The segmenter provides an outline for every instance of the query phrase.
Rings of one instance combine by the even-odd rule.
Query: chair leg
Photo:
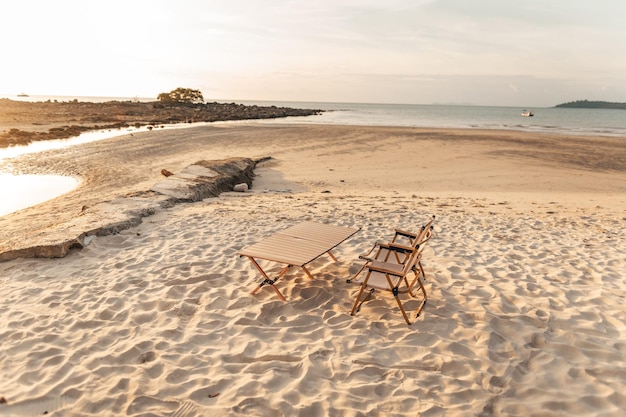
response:
[[[420,315],[422,310],[425,305],[427,300],[425,299],[423,300],[422,300],[417,310],[416,311],[416,315],[415,313],[416,319]]]
[[[362,304],[361,297],[367,285],[371,272],[369,270],[363,282],[361,283],[359,291],[355,300],[355,302],[351,311],[350,315],[354,317],[354,314],[360,310],[360,305]]]
[[[417,294],[413,293],[412,288],[416,283],[423,294],[423,298],[415,312],[418,318],[427,301],[427,294],[421,279],[423,275],[419,270],[413,270],[416,276],[411,286],[406,277],[403,277],[394,283],[389,275],[385,274],[387,281],[401,313],[405,321],[410,326],[412,323],[400,298],[400,292],[398,285],[403,284],[407,286],[407,291],[412,298],[418,298]],[[359,311],[362,304],[370,299],[375,289],[371,288],[368,294],[363,297],[363,293],[367,287],[367,283],[371,275],[372,271],[370,270],[361,284],[350,315],[354,316],[355,313]]]
[[[423,298],[421,302],[416,311],[416,317],[420,317],[419,316],[427,301],[427,294],[423,284],[420,278],[420,276],[419,276],[415,279],[417,279],[417,283],[419,286],[423,295]]]
[[[417,266],[421,275],[424,279],[424,281],[426,281],[426,277],[424,271],[424,270],[421,264],[421,261],[418,261],[417,264]]]
[[[397,291],[393,291],[395,292],[393,294],[396,301],[402,314],[404,319],[408,325],[409,325],[413,324],[411,323],[402,303],[399,297],[399,295]]]
[[[359,312],[363,303],[372,299],[375,289],[374,288],[370,288],[370,289],[366,295],[360,301],[356,307],[356,308],[355,312]]]
[[[415,316],[418,318],[427,301],[427,294],[424,286],[421,280],[421,275],[414,271],[416,274],[416,276],[412,284],[413,285],[409,285],[405,277],[405,284],[407,285],[408,293],[412,298],[418,298],[417,294],[412,291],[412,288],[416,283],[422,293],[422,299],[419,305],[415,311]],[[398,296],[396,296],[396,300],[399,305],[404,317],[408,324],[411,324],[408,319],[404,309]]]
[[[424,286],[422,281],[421,280],[419,276],[418,275],[417,280],[419,287],[420,288],[423,295],[424,300],[427,300],[427,294]]]
[[[350,314],[353,317],[356,311],[359,306],[359,302],[362,294],[364,290],[364,286],[362,285],[361,285]]]
[[[407,293],[408,293],[410,297],[414,298],[418,297],[414,293],[411,285],[406,277],[403,278],[403,279],[407,289]]]
[[[390,289],[393,295],[406,322],[410,325],[411,323],[402,304],[402,302],[399,297],[399,290],[398,285],[402,282],[402,278],[395,283],[394,283],[388,273],[384,273],[386,278]]]

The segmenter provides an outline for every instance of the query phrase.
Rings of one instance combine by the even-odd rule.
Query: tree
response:
[[[202,93],[198,90],[184,88],[180,88],[180,87],[173,90],[168,93],[160,93],[157,98],[160,101],[164,103],[174,103],[197,104],[204,103],[204,99]]]

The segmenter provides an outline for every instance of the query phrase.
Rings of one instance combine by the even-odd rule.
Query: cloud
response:
[[[8,3],[1,17],[0,36],[12,42],[5,42],[3,51],[12,64],[4,66],[0,92],[25,91],[34,93],[97,95],[154,95],[178,86],[206,88],[207,97],[213,92],[236,98],[280,100],[289,99],[356,101],[354,100],[421,103],[432,101],[475,101],[478,87],[485,89],[480,100],[507,103],[533,96],[536,103],[552,102],[544,91],[570,95],[602,91],[602,86],[613,86],[607,93],[618,95],[626,90],[626,55],[622,51],[626,38],[622,20],[626,12],[624,0],[605,0],[606,7],[570,0],[507,2],[496,0],[457,2],[429,0],[321,0],[316,2],[232,0],[227,2],[144,0],[100,2],[27,0]],[[24,36],[23,22],[28,22],[29,36]]]

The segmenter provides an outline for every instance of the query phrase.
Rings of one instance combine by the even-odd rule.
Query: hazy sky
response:
[[[551,106],[561,102],[582,99],[626,102],[626,0],[318,0],[314,1],[278,0],[5,0],[0,7],[0,38],[2,55],[0,93],[14,94],[152,97],[178,87],[200,89],[206,99],[316,101],[397,103],[467,103],[483,105]]]

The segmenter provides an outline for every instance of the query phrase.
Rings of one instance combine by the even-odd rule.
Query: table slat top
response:
[[[296,266],[304,266],[335,247],[359,231],[361,229],[337,226],[311,222],[304,222],[279,232],[239,251],[239,255],[283,263]]]

